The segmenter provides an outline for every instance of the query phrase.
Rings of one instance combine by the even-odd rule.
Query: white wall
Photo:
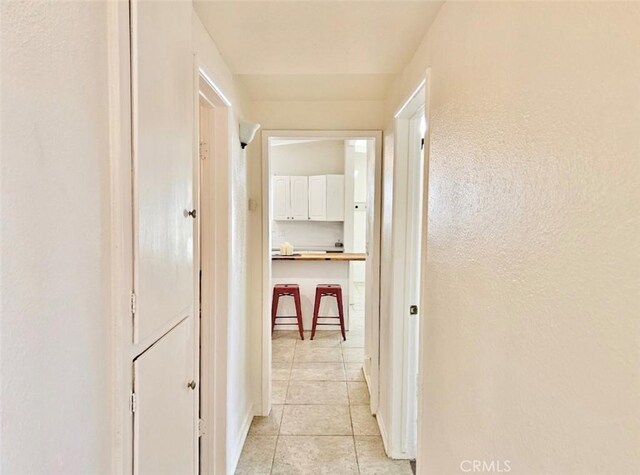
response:
[[[272,221],[272,248],[279,248],[284,242],[288,242],[294,246],[294,252],[305,248],[324,247],[333,247],[338,240],[344,243],[344,222],[299,221]]]
[[[323,140],[300,143],[287,144],[272,146],[270,155],[272,175],[299,175],[303,176],[337,174],[344,174],[344,140]]]
[[[511,460],[511,473],[533,474],[640,473],[640,407],[639,350],[640,318],[640,219],[640,140],[640,5],[636,3],[556,2],[447,2],[388,100],[386,116],[385,173],[392,164],[393,113],[429,66],[431,70],[431,140],[430,144],[426,310],[423,321],[425,336],[421,420],[426,422],[418,464],[419,474],[459,473],[462,459]]]
[[[272,146],[270,155],[271,175],[311,176],[315,175],[344,174],[345,169],[344,140],[318,140],[308,142],[284,144]],[[315,246],[333,246],[338,239],[344,242],[344,226],[342,222],[302,222],[272,221],[272,246],[277,247],[285,241],[291,243],[294,247]]]
[[[229,275],[223,277],[228,279],[230,292],[229,297],[227,332],[227,407],[226,411],[227,439],[226,461],[227,473],[233,473],[254,411],[251,369],[252,346],[250,340],[251,334],[248,317],[247,295],[248,267],[248,216],[247,159],[246,153],[240,148],[237,130],[237,118],[242,117],[247,105],[246,95],[243,89],[234,82],[234,78],[200,20],[194,12],[193,17],[194,48],[199,60],[204,66],[205,72],[232,104],[232,111],[229,127],[231,133],[230,142],[232,146],[230,173],[230,201],[228,221],[230,225],[229,234],[230,249],[229,256]]]
[[[2,210],[1,385],[1,428],[0,471],[7,474],[110,473],[113,438],[112,387],[112,326],[109,303],[109,140],[107,62],[107,3],[1,2],[2,73],[2,162],[1,187]]]

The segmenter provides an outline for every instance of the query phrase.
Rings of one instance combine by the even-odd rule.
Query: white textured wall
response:
[[[448,2],[443,6],[426,39],[389,99],[386,118],[390,128],[393,112],[427,67],[431,68],[431,136],[425,336],[423,407],[421,418],[426,421],[418,472],[437,475],[459,473],[462,459],[511,460],[511,474],[628,474],[640,472],[640,377],[640,217],[640,7],[639,3],[555,2]]]
[[[0,469],[5,474],[110,473],[112,433],[110,352],[109,281],[109,184],[107,57],[107,19],[105,3],[1,2],[2,120],[2,188],[1,407],[2,411]]]

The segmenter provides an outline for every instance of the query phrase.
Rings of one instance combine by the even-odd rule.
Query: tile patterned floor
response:
[[[412,473],[409,461],[395,461],[386,457],[377,423],[369,408],[369,392],[362,373],[364,337],[363,314],[352,306],[351,329],[344,343],[338,331],[320,331],[312,342],[309,332],[305,332],[305,340],[301,341],[296,331],[276,331],[273,338],[272,411],[268,417],[255,417],[245,444],[236,473],[240,475],[276,474],[283,475],[347,475],[351,474],[374,475],[408,475]]]

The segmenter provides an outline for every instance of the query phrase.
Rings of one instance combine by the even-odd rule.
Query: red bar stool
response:
[[[272,302],[272,334],[276,323],[276,319],[287,318],[296,318],[299,332],[301,339],[304,340],[303,331],[303,326],[299,286],[295,284],[279,284],[274,286]],[[279,299],[284,296],[290,296],[294,298],[296,312],[296,316],[277,316],[277,312]]]
[[[313,318],[311,340],[314,338],[317,325],[340,325],[343,340],[346,341],[342,294],[342,290],[340,285],[328,284],[321,284],[316,287],[315,302]],[[338,309],[338,317],[318,316],[322,297],[335,297]],[[329,318],[338,319],[340,323],[318,323],[318,318],[329,319]]]

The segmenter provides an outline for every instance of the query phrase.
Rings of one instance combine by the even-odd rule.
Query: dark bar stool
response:
[[[296,318],[299,332],[301,339],[304,340],[303,331],[302,313],[301,308],[299,286],[295,284],[279,284],[274,286],[272,302],[272,334],[276,323],[276,319],[287,318]],[[279,299],[284,296],[290,296],[294,298],[296,312],[296,316],[277,316],[277,312]]]
[[[346,341],[342,294],[342,290],[340,285],[326,284],[321,284],[316,287],[315,302],[313,318],[311,340],[314,338],[317,325],[340,325],[343,340]],[[338,317],[318,316],[322,296],[323,297],[335,297],[338,309]],[[331,318],[338,319],[340,323],[318,323],[318,318]]]

